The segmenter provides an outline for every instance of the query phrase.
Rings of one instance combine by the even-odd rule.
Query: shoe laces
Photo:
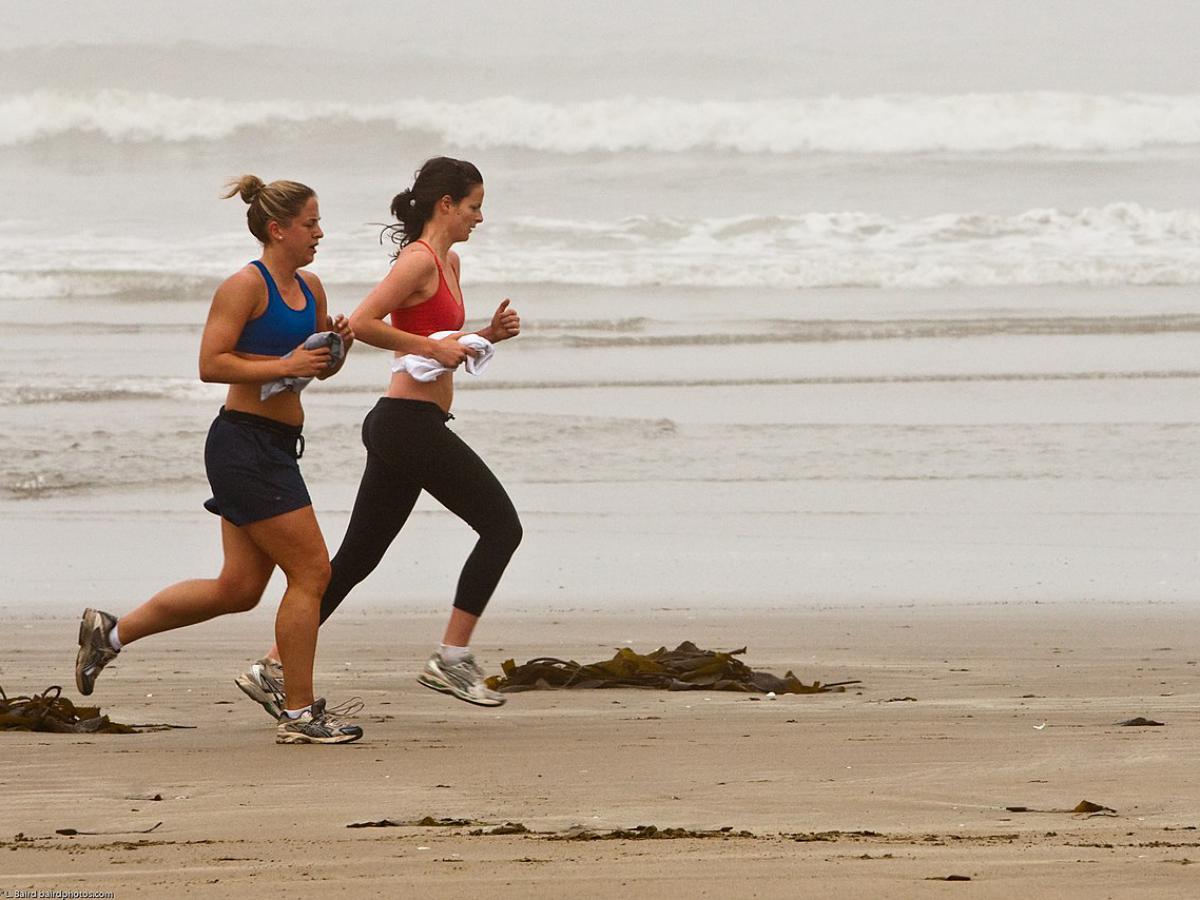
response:
[[[463,658],[459,664],[462,668],[471,674],[476,680],[481,681],[485,678],[485,674],[481,667],[477,664],[473,654],[469,654]]]
[[[326,712],[340,718],[349,718],[353,717],[362,710],[365,704],[360,697],[354,696],[333,707],[328,707]]]
[[[318,715],[312,717],[311,722],[316,725],[321,726],[331,731],[338,731],[345,727],[351,727],[338,716],[333,714],[327,707]]]

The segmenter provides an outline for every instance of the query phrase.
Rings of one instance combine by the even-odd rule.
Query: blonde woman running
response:
[[[75,683],[82,694],[91,695],[98,675],[128,645],[149,636],[256,607],[276,566],[284,571],[288,583],[275,620],[276,643],[289,675],[276,735],[277,743],[345,744],[362,738],[362,729],[327,714],[324,699],[314,699],[312,677],[321,599],[329,580],[329,557],[298,463],[303,451],[303,411],[298,390],[283,390],[264,398],[263,384],[284,378],[327,378],[338,371],[329,346],[305,350],[305,340],[320,330],[336,331],[347,351],[354,335],[344,316],[330,321],[321,280],[301,267],[312,263],[322,234],[317,196],[310,187],[291,181],[264,182],[247,174],[225,196],[239,195],[247,204],[248,229],[262,243],[262,255],[229,278],[215,292],[201,341],[199,364],[201,381],[229,384],[226,402],[209,429],[204,460],[213,496],[204,506],[219,517],[225,561],[217,578],[182,581],[166,588],[120,618],[96,609],[85,609],[80,627]]]

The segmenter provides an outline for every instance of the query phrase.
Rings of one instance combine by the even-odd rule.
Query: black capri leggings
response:
[[[480,535],[461,572],[453,606],[478,617],[483,612],[522,536],[522,526],[506,491],[485,464],[446,424],[450,416],[432,402],[382,397],[366,417],[361,431],[368,457],[344,540],[331,562],[332,576],[321,603],[321,622],[325,621],[353,588],[374,570],[410,515],[422,488],[472,527]]]

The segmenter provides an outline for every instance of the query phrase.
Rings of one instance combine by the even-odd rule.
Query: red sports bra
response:
[[[419,240],[413,242],[423,246],[432,254],[439,273],[439,286],[430,298],[412,306],[398,308],[391,312],[391,326],[403,331],[424,336],[441,331],[458,331],[463,327],[465,320],[465,310],[450,290],[437,254],[426,242]]]

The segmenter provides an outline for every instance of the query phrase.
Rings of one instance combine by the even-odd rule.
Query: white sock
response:
[[[284,714],[289,718],[294,720],[300,718],[305,713],[311,711],[311,705],[309,705],[297,710],[284,709]]]
[[[449,664],[454,664],[460,662],[471,654],[469,647],[463,647],[441,644],[439,650],[439,655],[443,661]]]
[[[119,637],[118,631],[119,627],[119,622],[110,630],[108,638],[111,648],[115,651],[119,652],[122,648],[122,643]]]

